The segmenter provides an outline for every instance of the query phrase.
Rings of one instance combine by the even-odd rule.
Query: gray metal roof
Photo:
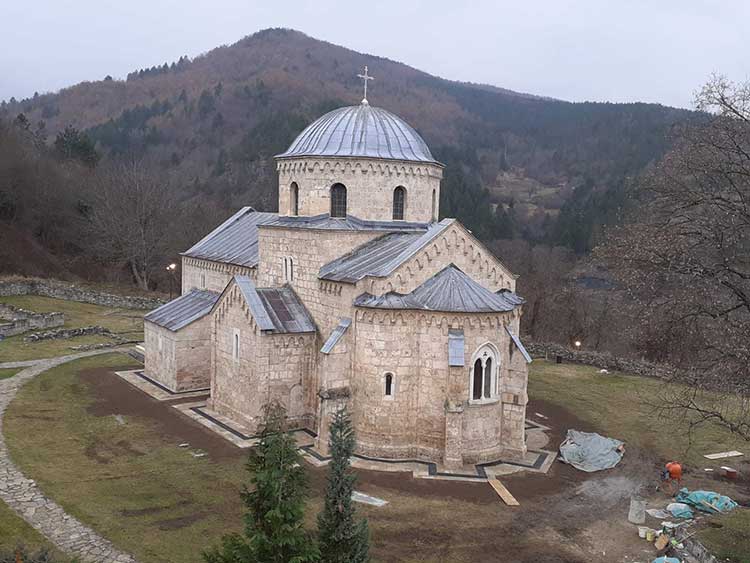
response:
[[[287,286],[280,288],[257,288],[249,277],[237,275],[233,278],[250,310],[252,315],[260,330],[264,332],[283,333],[300,333],[315,332],[316,328],[311,316],[292,289]]]
[[[193,289],[193,290],[163,305],[144,316],[144,320],[148,321],[174,332],[183,328],[208,314],[219,297],[218,293],[205,290]]]
[[[512,331],[509,326],[506,325],[505,328],[506,331],[510,336],[512,340],[523,356],[527,363],[531,363],[532,359],[530,355],[521,342],[519,337],[515,335]]]
[[[337,109],[324,115],[305,128],[284,153],[277,155],[277,158],[288,158],[312,156],[345,157],[359,157],[385,159],[439,164],[432,155],[426,143],[414,129],[399,117],[381,108],[373,107],[366,102],[356,106],[350,106]]]
[[[354,305],[359,307],[389,309],[408,309],[447,312],[478,313],[483,312],[508,312],[523,303],[523,299],[511,292],[503,292],[493,293],[473,280],[452,263],[406,295],[392,292],[377,297],[365,292],[354,300]]]
[[[351,216],[344,218],[331,218],[328,213],[309,217],[292,217],[280,216],[275,213],[259,212],[250,207],[244,207],[207,235],[182,255],[184,256],[250,267],[257,266],[259,258],[258,251],[258,225],[271,227],[355,231],[375,231],[422,232],[428,229],[430,224],[398,221],[370,221]]]
[[[250,267],[258,266],[258,225],[273,221],[279,216],[274,213],[257,212],[251,207],[244,207],[236,213],[189,249],[182,255],[190,257]]]
[[[464,366],[465,348],[464,331],[460,329],[449,329],[448,340],[449,366],[454,367],[459,367]]]
[[[456,220],[445,219],[440,222],[431,224],[427,230],[421,233],[391,233],[364,244],[345,255],[323,266],[318,273],[320,279],[350,283],[355,283],[367,276],[384,277],[389,275],[440,234]]]
[[[316,327],[312,318],[294,291],[288,286],[280,288],[259,288],[257,291],[274,326],[274,331],[280,333],[307,333],[316,331]]]
[[[328,354],[330,353],[351,325],[351,318],[342,318],[338,324],[334,329],[324,344],[320,351],[321,353]]]

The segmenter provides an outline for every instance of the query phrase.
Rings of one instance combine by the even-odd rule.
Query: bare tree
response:
[[[123,163],[110,164],[98,171],[91,189],[91,206],[88,214],[90,246],[100,261],[127,264],[137,285],[144,290],[148,290],[155,272],[160,269],[170,254],[174,229],[179,220],[179,209],[175,191],[167,180],[150,170],[142,161],[134,160]]]
[[[712,421],[750,441],[750,215],[750,85],[732,83],[721,77],[713,77],[697,95],[697,107],[707,113],[705,121],[677,132],[675,148],[648,174],[639,190],[641,205],[629,224],[615,231],[595,254],[606,260],[630,294],[636,310],[642,351],[653,359],[667,361],[676,367],[675,382],[682,385],[670,385],[661,399],[663,408],[687,417],[695,424]],[[727,400],[728,393],[737,398]]]

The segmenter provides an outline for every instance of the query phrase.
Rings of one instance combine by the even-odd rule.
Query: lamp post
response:
[[[581,344],[582,344],[580,340],[576,340],[574,343],[576,350],[580,350]]]
[[[172,300],[173,292],[174,273],[176,269],[176,264],[174,263],[170,263],[166,268],[169,274],[169,280],[170,290],[169,297],[170,301]]]

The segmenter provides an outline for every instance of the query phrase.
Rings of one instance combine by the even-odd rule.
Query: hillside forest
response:
[[[360,83],[356,76],[366,64],[376,79],[369,92],[370,102],[402,117],[424,137],[435,157],[446,165],[441,194],[441,216],[459,218],[520,275],[519,292],[527,298],[524,330],[537,339],[565,342],[583,337],[591,348],[634,352],[633,342],[615,335],[615,302],[622,295],[611,271],[600,261],[591,260],[590,250],[605,241],[607,231],[639,210],[634,185],[667,154],[684,128],[702,124],[707,114],[653,104],[571,103],[484,85],[445,80],[394,61],[345,49],[289,29],[268,29],[199,56],[133,70],[123,81],[108,77],[20,100],[4,100],[0,109],[0,273],[112,282],[162,292],[169,286],[165,265],[178,261],[179,254],[240,206],[249,205],[264,211],[276,211],[277,191],[274,155],[282,152],[305,126],[328,110],[360,102]]]

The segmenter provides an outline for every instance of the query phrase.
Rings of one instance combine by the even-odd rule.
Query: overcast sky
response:
[[[750,78],[750,62],[747,23],[750,19],[750,3],[739,0],[565,0],[483,1],[449,0],[416,1],[400,0],[293,1],[281,0],[35,0],[24,2],[4,0],[0,3],[0,99],[19,98],[110,75],[121,79],[131,70],[175,60],[185,53],[191,57],[268,27],[288,27],[359,51],[384,56],[449,79],[488,83],[519,91],[577,101],[646,101],[690,108],[695,90],[715,71],[738,81]]]

